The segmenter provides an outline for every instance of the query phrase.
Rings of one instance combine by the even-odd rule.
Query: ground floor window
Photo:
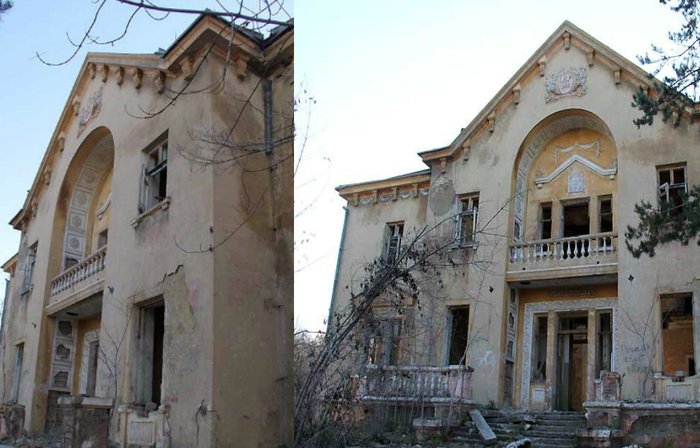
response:
[[[600,373],[603,371],[611,371],[612,345],[612,311],[604,311],[597,314],[597,332],[596,363],[596,378],[600,378]]]
[[[546,380],[546,369],[547,347],[547,335],[548,319],[546,315],[535,317],[533,357],[532,368],[532,382],[537,383],[544,383]]]
[[[20,343],[15,346],[15,360],[13,376],[12,401],[16,403],[19,398],[19,394],[22,372],[23,359],[24,347],[24,343]]]
[[[457,365],[465,363],[466,352],[468,345],[469,313],[469,306],[453,307],[449,309],[450,329],[449,356],[448,361],[449,365]]]
[[[150,306],[142,308],[140,312],[140,324],[139,329],[137,389],[136,399],[138,403],[143,404],[150,402],[161,405],[161,388],[162,384],[164,328],[165,309],[164,302]]]
[[[381,319],[374,323],[370,337],[368,350],[369,356],[368,362],[371,364],[390,365],[399,365],[401,348],[401,342],[403,322],[400,318]]]
[[[661,296],[661,315],[663,359],[663,374],[670,376],[676,376],[680,371],[685,376],[692,376],[696,374],[693,331],[692,294],[681,294],[677,295]]]

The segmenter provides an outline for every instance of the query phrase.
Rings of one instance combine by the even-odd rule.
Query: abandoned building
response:
[[[565,21],[448,146],[418,153],[427,169],[380,180],[340,186],[336,189],[347,204],[331,313],[344,311],[363,278],[361,266],[379,257],[391,263],[407,246],[425,250],[444,244],[445,259],[430,277],[421,279],[419,295],[404,294],[399,286],[375,299],[371,310],[378,323],[361,346],[356,397],[360,402],[415,403],[433,405],[436,416],[444,403],[518,409],[533,413],[588,411],[588,420],[578,432],[580,442],[612,447],[622,442],[651,446],[700,446],[700,382],[696,361],[700,356],[700,281],[697,274],[700,252],[696,244],[665,243],[653,257],[633,258],[625,245],[624,230],[639,223],[633,206],[641,201],[678,201],[680,193],[699,181],[700,105],[688,106],[677,128],[658,119],[650,126],[637,127],[633,122],[640,112],[630,105],[635,91],[653,88],[654,80],[643,70],[573,24]]]
[[[2,324],[2,402],[25,418],[18,425],[29,433],[59,433],[65,446],[157,446],[161,447],[292,446],[292,282],[293,178],[291,166],[293,127],[294,25],[276,27],[267,37],[212,16],[202,15],[166,50],[150,54],[88,53],[51,138],[23,207],[9,223],[22,234],[18,253],[2,266],[9,275]]]

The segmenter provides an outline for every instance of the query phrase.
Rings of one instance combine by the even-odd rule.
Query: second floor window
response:
[[[143,186],[139,212],[142,213],[153,207],[167,197],[167,172],[168,150],[168,139],[145,151],[145,159],[143,177]]]
[[[394,262],[399,255],[401,248],[401,244],[404,228],[403,222],[398,223],[393,223],[387,224],[385,245],[384,252],[384,259],[388,262]]]
[[[551,202],[549,203],[542,203],[540,213],[540,239],[551,239],[552,235],[552,206]]]
[[[682,205],[681,192],[687,193],[687,188],[686,167],[684,163],[672,166],[666,166],[662,168],[657,168],[658,178],[658,185],[659,205],[665,204],[669,204],[673,207],[671,210],[671,215],[678,215],[682,210]]]
[[[24,284],[25,289],[32,287],[36,260],[37,244],[35,244],[29,248],[27,252],[26,261],[25,271]]]
[[[470,244],[474,242],[477,229],[477,220],[479,201],[479,196],[478,194],[461,197],[459,201],[456,225],[456,232],[455,239],[458,244]]]

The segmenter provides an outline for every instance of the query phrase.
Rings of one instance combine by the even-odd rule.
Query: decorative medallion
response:
[[[77,215],[75,215],[71,218],[71,222],[72,226],[79,228],[81,228],[83,222],[81,217]]]
[[[564,69],[557,74],[547,76],[545,83],[546,91],[546,102],[557,100],[564,97],[573,96],[582,96],[586,94],[587,68],[572,68]]]
[[[584,176],[582,172],[572,170],[568,176],[568,193],[581,193],[585,190],[584,180]]]
[[[81,134],[89,122],[99,114],[101,107],[103,89],[101,86],[88,100],[83,106],[78,116],[78,123],[79,125],[78,136]]]
[[[74,237],[70,239],[69,243],[70,247],[74,249],[78,249],[80,245],[80,241],[78,240],[79,239]]]
[[[88,198],[86,194],[83,192],[78,192],[76,195],[76,201],[78,205],[84,206],[87,202]]]

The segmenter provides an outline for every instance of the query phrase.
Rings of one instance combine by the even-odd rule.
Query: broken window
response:
[[[90,396],[94,396],[96,388],[97,366],[99,355],[99,342],[100,341],[96,340],[89,343],[88,350],[88,355],[87,360],[88,364],[87,377],[87,381],[86,394]]]
[[[551,239],[552,235],[552,206],[551,202],[549,203],[542,203],[540,213],[540,239]]]
[[[588,235],[590,232],[589,205],[587,201],[565,204],[563,204],[563,212],[562,216],[563,224],[563,237],[574,237],[584,235]]]
[[[681,197],[681,193],[687,193],[687,180],[686,178],[685,163],[672,166],[666,166],[662,168],[657,168],[658,178],[658,183],[659,205],[665,204],[669,204],[674,208],[671,208],[670,213],[673,217],[677,215],[682,211],[683,202]]]
[[[596,378],[600,378],[600,373],[604,371],[611,372],[612,342],[612,311],[599,312],[598,314],[596,358]]]
[[[98,249],[99,249],[107,245],[108,241],[108,229],[106,229],[99,233],[98,238]]]
[[[145,151],[145,160],[143,168],[143,183],[141,201],[139,205],[139,212],[142,213],[156,205],[167,197],[167,171],[168,147],[167,134],[165,140],[159,139],[159,143]]]
[[[368,352],[369,354],[368,362],[371,364],[390,365],[398,365],[400,360],[402,329],[402,320],[399,318],[387,319],[375,322],[373,326],[372,335],[369,342]]]
[[[692,375],[695,371],[693,328],[692,294],[678,294],[678,295],[661,296],[661,308],[663,351],[663,371],[665,375],[676,376],[677,372],[683,372],[684,377]]]
[[[475,242],[475,237],[477,230],[477,220],[479,201],[479,194],[474,194],[459,198],[458,210],[456,222],[456,233],[455,238],[457,243],[461,245],[471,244]]]
[[[612,197],[604,197],[599,199],[599,233],[607,233],[613,231],[613,220]]]
[[[18,401],[20,385],[22,373],[23,356],[24,348],[24,343],[20,343],[15,346],[15,362],[13,376],[12,401],[16,403]]]
[[[141,404],[152,402],[157,405],[161,405],[161,395],[163,359],[164,325],[165,309],[164,302],[142,309],[140,315],[141,319],[139,331],[139,342],[137,388],[137,402]]]
[[[387,224],[386,235],[386,240],[384,254],[385,259],[388,263],[392,263],[396,260],[400,253],[404,227],[403,221],[398,223],[393,223]]]
[[[546,368],[547,348],[548,316],[535,316],[534,339],[534,346],[532,368],[532,382],[537,383],[544,383],[546,380]]]
[[[449,309],[450,328],[449,365],[458,365],[464,363],[468,346],[469,312],[469,306],[463,307],[454,307]]]
[[[26,257],[25,273],[24,282],[24,288],[27,289],[31,287],[33,283],[33,277],[35,268],[37,249],[37,242],[28,249]]]

